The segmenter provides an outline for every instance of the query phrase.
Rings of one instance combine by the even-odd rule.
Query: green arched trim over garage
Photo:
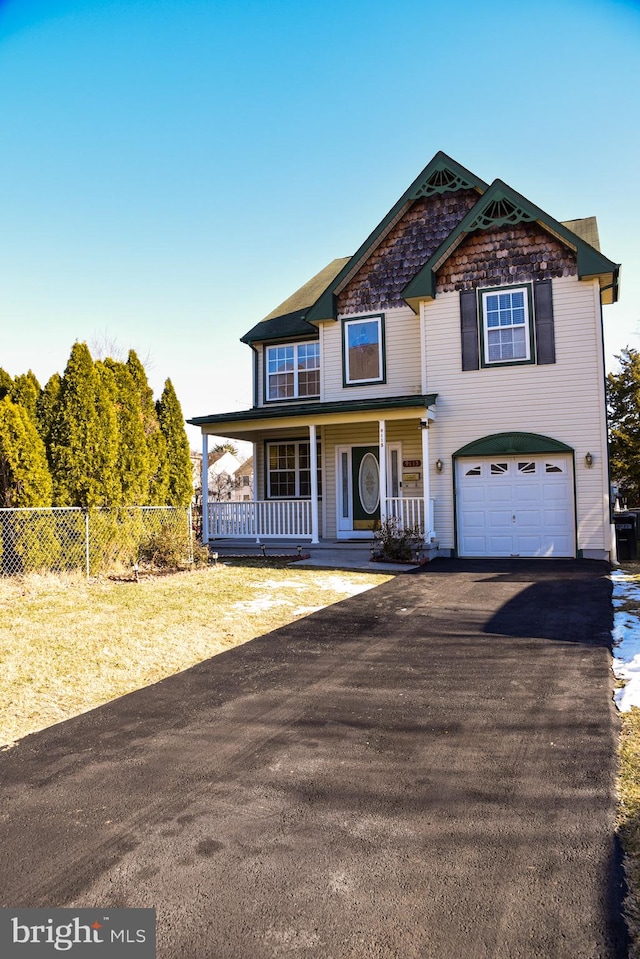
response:
[[[573,454],[573,449],[567,445],[549,437],[538,434],[521,432],[504,432],[486,436],[462,447],[454,453],[453,457],[530,454],[568,452]]]

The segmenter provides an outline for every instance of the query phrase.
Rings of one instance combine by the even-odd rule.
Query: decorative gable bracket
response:
[[[436,194],[441,194],[455,192],[462,189],[478,189],[478,180],[465,175],[462,168],[457,165],[443,159],[435,164],[435,168],[425,180],[414,187],[410,197],[411,200],[430,197]]]
[[[415,313],[419,312],[419,301],[435,298],[437,272],[465,238],[471,233],[482,230],[491,230],[524,222],[536,222],[568,247],[576,252],[579,279],[596,277],[600,280],[604,303],[616,302],[618,293],[619,264],[615,264],[562,224],[554,219],[500,180],[495,180],[486,192],[403,290],[403,298]]]

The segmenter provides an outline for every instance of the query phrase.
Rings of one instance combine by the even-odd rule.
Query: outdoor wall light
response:
[[[435,462],[435,467],[438,473],[441,473],[443,470],[443,466],[444,466],[443,462],[439,457]]]
[[[585,464],[587,468],[591,468],[593,464],[593,456],[591,452],[587,452],[585,456]]]

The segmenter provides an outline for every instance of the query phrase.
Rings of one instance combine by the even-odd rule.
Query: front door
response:
[[[346,538],[368,538],[380,519],[380,487],[379,446],[340,447],[337,451],[337,535]],[[401,496],[400,472],[399,467],[401,459],[400,444],[387,444],[387,498]]]
[[[372,531],[380,518],[380,488],[379,449],[376,445],[369,447],[353,447],[352,452],[352,492],[353,514],[353,531],[364,530]]]

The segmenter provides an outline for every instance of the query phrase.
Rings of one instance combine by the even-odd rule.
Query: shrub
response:
[[[374,544],[374,552],[389,560],[402,561],[410,561],[412,557],[412,550],[423,540],[423,535],[419,526],[407,527],[402,526],[398,518],[392,517],[385,519],[373,532]]]

